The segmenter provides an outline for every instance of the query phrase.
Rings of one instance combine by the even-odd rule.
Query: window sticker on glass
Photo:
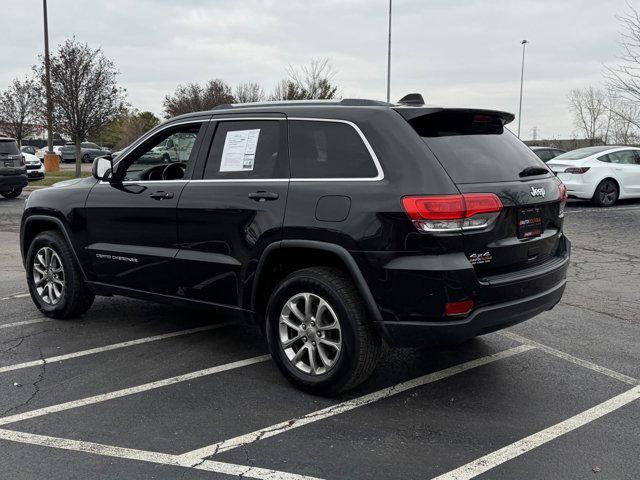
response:
[[[220,166],[220,172],[252,171],[254,167],[255,155],[260,132],[260,128],[250,130],[240,130],[227,132],[224,145]]]

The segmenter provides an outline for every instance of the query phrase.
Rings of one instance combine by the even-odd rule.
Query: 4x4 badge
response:
[[[491,254],[489,251],[482,253],[473,253],[469,256],[469,260],[472,265],[488,263],[492,261],[492,256]]]
[[[545,189],[542,187],[533,187],[532,185],[530,193],[532,197],[544,197],[546,193]]]

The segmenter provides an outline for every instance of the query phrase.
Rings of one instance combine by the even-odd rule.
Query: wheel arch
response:
[[[26,258],[29,247],[34,238],[39,234],[45,231],[57,231],[62,234],[70,248],[85,280],[87,279],[85,272],[77,254],[74,244],[64,224],[60,219],[53,216],[45,215],[32,215],[25,218],[20,233],[20,245],[23,264],[26,268]]]
[[[308,240],[284,240],[270,245],[264,250],[257,267],[252,287],[250,308],[254,313],[255,320],[262,325],[267,303],[273,289],[278,282],[292,272],[307,267],[321,265],[338,267],[348,273],[362,298],[367,312],[374,322],[381,321],[381,315],[369,288],[359,268],[352,255],[344,248],[338,245],[324,242]],[[268,284],[271,288],[263,288]]]

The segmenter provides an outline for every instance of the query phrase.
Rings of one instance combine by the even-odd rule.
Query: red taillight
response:
[[[410,196],[402,198],[403,207],[409,217],[420,231],[447,231],[465,229],[475,229],[484,228],[495,218],[502,208],[502,203],[496,195],[491,193],[472,193],[468,194],[441,195],[431,196]]]
[[[465,218],[465,203],[462,195],[445,195],[443,196],[418,196],[404,197],[402,201],[404,209],[412,220],[451,220]]]
[[[589,171],[590,167],[571,167],[573,168],[568,168],[564,171],[565,173],[576,174],[583,174]]]
[[[465,300],[467,301],[449,302],[445,304],[445,315],[451,316],[466,315],[472,310],[474,303],[472,300]]]

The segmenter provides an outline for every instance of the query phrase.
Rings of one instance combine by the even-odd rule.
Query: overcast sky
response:
[[[238,0],[49,0],[49,29],[51,50],[70,36],[104,50],[120,69],[119,81],[126,89],[132,106],[160,114],[163,96],[181,83],[221,78],[232,85],[244,81],[260,82],[268,92],[284,74],[286,66],[306,63],[313,57],[329,57],[337,73],[335,80],[343,97],[385,99],[388,0],[286,0],[274,1]],[[410,92],[421,92],[428,103],[455,106],[471,106],[500,109],[517,113],[522,39],[528,39],[522,125],[523,138],[529,138],[535,125],[541,138],[571,135],[574,129],[565,98],[569,90],[602,82],[602,65],[614,63],[619,52],[618,22],[614,16],[625,10],[625,0],[394,0],[391,96],[393,101]],[[27,74],[43,48],[41,0],[11,0],[11,8],[4,4],[0,50],[0,89],[4,89],[13,78]]]

